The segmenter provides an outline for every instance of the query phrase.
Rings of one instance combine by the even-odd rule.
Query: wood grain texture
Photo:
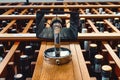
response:
[[[61,45],[62,43],[61,47],[64,47],[70,49],[72,54],[72,59],[69,63],[62,65],[56,65],[50,64],[45,61],[44,60],[44,56],[43,58],[44,52],[45,50],[49,48],[54,47],[53,44],[53,42],[42,42],[41,46],[37,60],[34,72],[32,79],[33,80],[90,80],[90,76],[88,75],[87,76],[85,79],[86,74],[88,74],[88,72],[86,66],[85,68],[86,64],[81,62],[85,62],[84,61],[83,56],[78,56],[80,57],[77,57],[79,53],[78,54],[77,48],[78,50],[78,46],[80,48],[79,44],[77,42],[76,44],[67,42],[62,42]],[[81,76],[84,74],[81,74],[81,68],[83,71],[85,76]],[[80,58],[82,57],[83,60],[79,60],[77,59],[82,59]],[[83,68],[81,64],[85,64],[84,65]]]

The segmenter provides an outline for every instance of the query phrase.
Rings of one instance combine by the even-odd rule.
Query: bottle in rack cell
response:
[[[14,28],[10,29],[8,29],[8,33],[17,33],[17,30]]]
[[[0,61],[1,63],[4,57],[5,57],[5,53],[3,44],[0,44]]]
[[[117,55],[120,59],[120,44],[118,44],[117,47]]]
[[[14,76],[14,80],[25,80],[23,76],[23,74],[19,73],[20,74],[15,74]]]
[[[82,28],[83,28],[87,27],[85,25],[85,18],[80,18],[80,27],[78,29],[79,32],[82,32]]]
[[[101,54],[96,54],[98,55],[95,55],[94,65],[94,69],[95,77],[98,79],[96,80],[101,80],[101,71],[103,59],[103,56]]]
[[[85,57],[86,57],[87,60],[89,56],[88,57],[89,49],[89,41],[83,41],[83,46],[86,51]],[[82,28],[82,33],[87,33],[87,28]],[[82,44],[82,43],[81,42],[81,44]]]
[[[7,26],[7,22],[8,21],[4,20],[3,19],[1,27],[6,27]]]
[[[21,55],[20,58],[20,73],[24,75],[23,76],[24,78],[29,77],[31,77],[31,64],[27,55]]]
[[[4,45],[2,44],[0,44],[0,57],[4,58],[5,56],[5,52]]]
[[[116,28],[120,30],[120,23],[119,18],[114,18],[113,24]]]
[[[88,14],[90,13],[90,9],[85,9],[85,13]]]
[[[34,26],[32,28],[32,32],[35,33],[36,33],[36,28],[38,27]]]
[[[101,13],[102,15],[103,9],[103,8],[99,8],[98,10],[100,15]]]
[[[28,57],[30,61],[30,62],[34,60],[34,50],[32,46],[31,45],[27,45],[26,47],[25,45],[25,51],[24,51],[26,56],[27,54],[28,56]]]
[[[8,33],[12,33],[13,34],[17,33],[17,30],[14,28],[10,29],[12,28],[8,29]],[[14,43],[14,41],[8,41],[8,45],[9,49],[11,48]]]
[[[84,48],[87,52],[89,49],[89,42],[88,41],[84,41]],[[82,28],[82,33],[87,33],[87,28]]]
[[[94,56],[98,53],[97,50],[97,44],[91,43],[93,44],[90,44],[89,54],[89,58],[91,63],[91,67],[95,66],[94,65]]]
[[[104,22],[102,21],[100,21],[98,25],[98,28],[100,32],[104,32],[104,27],[105,29]]]
[[[102,68],[102,80],[111,80],[112,68],[111,66],[107,65],[103,65]]]

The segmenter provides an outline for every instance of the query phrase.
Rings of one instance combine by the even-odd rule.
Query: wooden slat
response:
[[[107,20],[104,19],[104,22],[108,24],[115,32],[120,32],[112,23]]]
[[[3,29],[0,33],[5,33],[16,21],[17,20],[13,20],[4,28]],[[27,10],[28,9],[24,9],[20,14],[20,15],[25,13]]]
[[[49,5],[41,5],[43,6],[39,5],[35,5],[37,6],[31,5],[25,5],[19,6],[11,5],[9,6],[0,6],[0,9],[5,9],[16,8],[20,8],[24,9],[27,8],[25,9],[31,8],[35,8],[39,9],[44,8],[101,8],[99,7],[106,8],[119,8],[120,6],[120,5],[73,5],[75,6],[71,5],[57,5],[53,6]]]
[[[0,15],[0,19],[17,19],[15,20],[20,19],[35,19],[36,17],[36,15]],[[112,14],[108,15],[102,14],[104,15],[96,14],[92,14],[88,15],[84,14],[79,15],[80,18],[102,18],[100,19],[105,18],[103,19],[108,18],[113,18],[117,17],[120,18],[120,16],[118,15]],[[57,15],[59,17],[64,19],[68,19],[71,17],[67,15]],[[45,18],[50,19],[56,16],[56,15],[45,15]],[[81,10],[81,9],[80,8],[80,10]]]
[[[118,40],[116,39],[120,40],[120,34],[116,33],[78,33],[78,40]],[[47,39],[37,38],[35,33],[20,33],[18,34],[0,34],[0,40],[4,40],[9,41],[9,40],[18,41],[26,41],[31,40],[32,37],[32,41],[36,40],[37,42],[38,40],[42,41]],[[96,30],[97,31],[96,27],[95,30],[93,27],[93,26],[92,27],[94,30],[95,31]],[[90,24],[90,25],[94,25],[92,24],[88,23]],[[49,41],[51,40],[46,40]]]
[[[13,20],[4,28],[3,29],[0,33],[3,33],[7,31],[16,21],[17,20]]]
[[[11,9],[9,10],[2,14],[2,15],[6,15],[11,14],[14,10],[15,9]]]
[[[105,47],[108,51],[111,56],[115,62],[116,64],[119,68],[120,70],[120,60],[118,56],[116,54],[112,49],[108,43],[104,41],[102,42]]]
[[[44,49],[45,51],[48,47],[49,48],[53,47],[53,42],[49,42],[45,43],[42,42],[40,52],[39,50],[39,54],[37,60],[36,65],[32,79],[33,80],[52,80],[50,79],[55,80],[83,80],[81,75],[81,71],[79,65],[79,63],[76,57],[77,57],[75,46],[74,44],[70,44],[70,49],[73,49],[71,50],[72,54],[72,61],[69,62],[69,63],[62,65],[55,65],[49,64],[45,61],[43,59]],[[69,44],[68,42],[66,43],[62,42],[61,45],[63,47],[69,48]]]
[[[46,44],[48,44],[46,42],[42,42],[41,45],[39,52],[39,56],[38,54],[36,65],[38,66],[35,66],[34,72],[33,75],[32,80],[39,80],[41,75],[42,68],[43,66],[42,65],[43,61],[44,57],[43,59],[43,54],[46,48]]]
[[[70,20],[68,19],[64,20],[66,21],[66,27],[69,28],[70,26]],[[64,9],[65,12],[69,12],[71,10],[67,9]],[[68,16],[69,16],[69,14],[65,14]],[[67,5],[67,4],[66,3],[66,5]]]
[[[15,42],[13,47],[12,45],[12,47],[3,60],[0,64],[0,75],[1,75],[4,69],[7,65],[7,64],[13,55],[19,44],[19,42]]]
[[[111,56],[114,60],[117,66],[120,68],[120,62],[119,64],[120,61],[119,56],[118,58],[115,52],[114,52],[108,43],[104,41],[104,42],[101,43],[104,45],[104,46],[108,51]],[[92,28],[96,28],[94,25]],[[95,31],[97,33],[100,31]]]
[[[11,14],[14,10],[15,12],[15,9],[11,9],[9,10],[2,14],[2,15],[6,15]],[[22,4],[20,3],[16,6],[20,6]],[[7,5],[5,6],[7,6],[11,5],[9,4]]]
[[[81,70],[79,66],[78,59],[76,58],[77,56],[77,54],[72,54],[72,59],[73,63],[72,61],[74,70],[75,73],[74,76],[75,76],[75,80],[79,80],[81,77],[81,80],[82,80],[82,75],[80,70]],[[74,47],[75,47],[73,43],[70,44],[71,53],[76,53],[76,51]]]
[[[90,80],[90,76],[86,65],[85,62],[85,58],[84,60],[83,54],[81,50],[81,48],[78,42],[76,45],[75,43],[75,47],[77,52],[77,58],[79,62],[79,66],[81,70],[82,78],[84,80]]]
[[[106,8],[105,7],[105,11],[109,12],[110,14],[114,14],[113,13],[110,9]]]
[[[18,46],[19,46],[20,42],[15,42],[12,47],[7,54],[3,60],[0,64],[0,75],[1,75],[4,69],[7,65],[7,64],[10,60]],[[32,24],[30,20],[29,23],[26,25],[27,29],[26,27],[23,31],[23,33],[26,33],[27,32],[29,28],[28,27],[30,27]]]

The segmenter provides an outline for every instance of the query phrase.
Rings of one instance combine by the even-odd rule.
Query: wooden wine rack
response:
[[[9,46],[5,46],[5,51],[6,55],[3,60],[0,64],[0,76],[2,80],[6,79],[9,80],[13,80],[14,73],[15,74],[19,72],[19,65],[19,56],[22,54],[20,48],[23,44],[27,45],[30,42],[38,42],[39,46],[39,47],[36,51],[35,49],[36,60],[31,63],[32,70],[33,74],[31,77],[26,79],[27,80],[96,80],[96,78],[92,76],[91,75],[89,69],[90,65],[90,61],[87,61],[84,56],[85,52],[85,50],[81,48],[81,41],[86,40],[92,41],[94,42],[98,41],[102,41],[102,52],[100,52],[104,55],[108,55],[109,56],[105,57],[113,68],[114,72],[118,78],[118,80],[120,80],[120,60],[116,53],[117,53],[117,49],[116,48],[118,42],[119,44],[120,36],[120,30],[119,30],[107,19],[109,18],[113,19],[114,18],[120,18],[120,14],[116,14],[111,10],[116,10],[120,13],[120,2],[93,2],[89,3],[85,2],[84,3],[78,2],[62,2],[56,3],[58,2],[46,3],[41,2],[43,3],[38,2],[40,3],[31,3],[28,5],[21,5],[24,3],[0,3],[0,20],[8,20],[8,24],[0,31],[0,43],[7,43],[14,42],[14,43],[10,48],[6,48]],[[46,49],[53,46],[53,42],[52,42],[48,40],[40,39],[36,38],[36,34],[30,32],[34,24],[35,26],[36,10],[47,9],[51,11],[53,11],[56,9],[61,9],[64,11],[70,11],[73,9],[77,9],[80,13],[79,17],[82,18],[86,18],[86,24],[90,26],[89,27],[90,31],[87,33],[78,33],[78,39],[75,41],[63,41],[61,46],[68,48],[72,51],[72,60],[70,63],[63,65],[57,66],[59,65],[51,65],[46,63],[43,58],[43,54],[45,50]],[[21,20],[26,20],[27,22],[28,23],[23,26],[22,30],[17,33],[8,33],[8,29],[12,28],[16,22]],[[99,32],[95,25],[94,21],[92,21],[93,18],[96,22],[96,20],[100,20],[104,22],[106,28],[112,30],[108,32],[110,33],[103,33]],[[65,20],[66,23],[70,21],[69,20],[70,16],[66,14],[60,14],[58,16]],[[51,18],[55,17],[55,14],[46,14],[45,17],[46,18],[48,23],[52,22],[51,21]],[[107,14],[99,14],[98,10],[97,9],[102,7]],[[85,9],[91,9],[91,14],[90,15],[85,13]],[[15,11],[19,11],[19,15],[12,15],[13,11],[14,13]],[[29,9],[33,9],[34,10],[32,14],[27,14],[29,13]],[[68,28],[70,24],[66,24]],[[110,43],[111,41],[112,45]]]

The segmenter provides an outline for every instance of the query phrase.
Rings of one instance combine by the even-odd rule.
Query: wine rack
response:
[[[0,44],[4,44],[4,55],[3,59],[0,63],[0,79],[3,80],[13,80],[15,74],[20,73],[20,56],[26,53],[24,52],[25,46],[30,45],[34,46],[34,59],[35,60],[31,61],[30,67],[31,75],[26,76],[26,80],[79,80],[97,80],[91,67],[92,65],[89,58],[89,50],[84,49],[84,42],[87,41],[89,46],[91,43],[97,44],[97,51],[96,53],[103,55],[104,59],[103,64],[111,65],[112,69],[112,73],[111,80],[120,80],[120,57],[118,56],[119,52],[118,53],[117,45],[120,44],[120,27],[120,2],[67,2],[49,2],[51,3],[38,2],[40,3],[30,2],[28,6],[21,2],[22,3],[0,3]],[[82,27],[81,25],[79,26],[78,39],[74,41],[62,41],[61,43],[63,47],[69,48],[72,52],[72,60],[70,63],[63,65],[51,65],[44,62],[43,55],[44,51],[48,48],[53,47],[53,43],[52,40],[45,40],[40,38],[40,39],[36,38],[36,32],[35,34],[36,24],[35,20],[36,16],[36,12],[39,10],[62,11],[78,11],[80,19],[84,17],[85,23],[85,28],[87,29],[87,33],[82,32]],[[70,26],[69,21],[70,15],[66,14],[58,14],[57,16],[58,16],[63,19],[65,25],[68,27]],[[45,15],[46,21],[50,24],[52,18],[56,16],[54,13],[52,15],[51,13]],[[102,26],[104,26],[102,31],[101,32],[97,23],[102,23]],[[118,26],[114,25],[115,19],[118,19]],[[49,27],[48,23],[45,25]]]

